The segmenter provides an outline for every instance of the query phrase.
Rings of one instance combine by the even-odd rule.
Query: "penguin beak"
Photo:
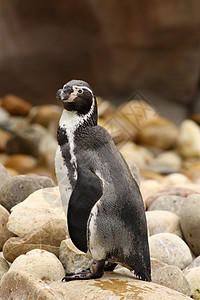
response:
[[[76,96],[73,92],[73,89],[71,88],[67,88],[69,89],[59,89],[56,94],[56,98],[62,101],[72,102],[73,100]]]

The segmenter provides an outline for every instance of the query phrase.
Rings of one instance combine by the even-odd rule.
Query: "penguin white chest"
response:
[[[55,161],[55,165],[56,175],[58,183],[62,201],[63,206],[65,214],[67,215],[68,207],[69,200],[72,192],[72,187],[70,181],[69,175],[69,171],[66,165],[62,155],[61,147],[59,145],[56,152]]]

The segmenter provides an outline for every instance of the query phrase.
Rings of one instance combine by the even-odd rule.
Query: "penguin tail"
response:
[[[146,281],[150,281],[148,282],[152,281],[151,278],[151,273],[149,269],[149,271],[145,269],[144,269],[142,270],[141,270],[138,272],[135,271],[135,275],[140,279]]]

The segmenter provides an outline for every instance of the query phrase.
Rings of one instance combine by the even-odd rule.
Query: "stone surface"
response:
[[[125,159],[128,161],[136,163],[139,168],[145,168],[148,164],[153,158],[153,156],[151,152],[147,149],[141,146],[139,146],[132,142],[127,142],[122,146],[120,147],[120,151]]]
[[[157,192],[154,192],[147,198],[145,202],[147,207],[148,208],[155,200],[156,199],[161,196],[169,195],[173,195],[177,196],[184,197],[184,198],[191,194],[195,193],[195,191],[191,189],[184,187],[179,187],[173,186],[164,189]]]
[[[9,265],[6,260],[2,257],[0,257],[0,282],[1,280],[1,279],[5,273],[9,270]]]
[[[66,217],[63,210],[61,202],[60,195],[58,187],[51,188],[47,188],[38,190],[33,193],[24,201],[12,208],[12,212],[9,218],[8,224],[7,225],[10,231],[21,237],[34,229],[47,223],[53,220],[62,220],[66,221]]]
[[[10,237],[11,237],[15,235],[7,229],[7,224],[9,216],[10,215],[8,211],[1,205],[0,206],[0,250],[1,250],[4,244]]]
[[[179,196],[171,195],[163,195],[165,196],[161,196],[154,200],[154,201],[150,206],[148,209],[149,211],[156,210],[161,210],[170,211],[180,216],[180,214],[181,208],[185,200],[185,198]]]
[[[0,152],[2,152],[6,150],[6,146],[8,141],[11,137],[11,134],[8,132],[4,130],[0,129]]]
[[[196,267],[200,267],[200,256],[199,256],[195,258],[190,265],[189,265],[183,270],[185,271],[192,268]]]
[[[192,291],[190,286],[186,278],[183,273],[178,267],[170,265],[165,264],[155,259],[151,259],[151,264],[152,280],[153,282],[167,287],[177,291],[186,295],[190,296],[192,295]]]
[[[177,186],[186,186],[186,185],[191,183],[190,179],[186,176],[180,173],[172,173],[174,174],[170,174],[164,177],[166,178],[163,179],[163,183],[166,187]]]
[[[192,256],[189,248],[185,242],[179,237],[176,235],[169,233],[160,233],[149,237],[149,241],[150,253],[151,257],[155,258],[169,265],[174,265],[180,268],[180,269],[184,269],[187,266],[192,262]]]
[[[192,180],[192,182],[199,184],[200,184],[200,161],[197,162],[193,164],[188,168],[184,172],[185,175]]]
[[[35,157],[40,158],[41,162],[42,163],[52,167],[53,168],[55,152],[57,147],[57,141],[47,129],[42,126],[38,124],[32,124],[27,126],[21,130],[16,131],[14,135],[10,139],[7,144],[7,153],[11,154],[20,153],[31,155]]]
[[[192,251],[196,256],[200,255],[200,238],[199,240],[200,234],[200,194],[194,194],[189,196],[188,196],[182,206],[180,215],[181,227],[184,237]]]
[[[200,142],[199,144],[200,136],[200,129],[198,125],[194,122],[191,120],[186,120],[184,121],[183,121],[180,127],[180,130],[177,142],[177,148],[181,155],[183,155],[185,157],[200,157]]]
[[[14,300],[30,299],[47,300],[63,300],[60,296],[49,287],[50,286],[40,279],[24,271],[13,270],[6,273],[2,279],[0,289],[0,299],[3,300],[13,299]]]
[[[141,181],[140,188],[143,198],[146,204],[146,199],[147,199],[152,196],[151,195],[160,191],[163,190],[164,187],[161,182],[160,182],[156,180],[148,179],[150,180],[147,180]]]
[[[12,177],[12,179],[4,185],[0,191],[0,203],[8,210],[9,210],[14,206],[19,203],[23,201],[32,193],[37,190],[42,188],[55,186],[55,185],[52,179],[48,177],[44,176],[39,176],[21,175],[17,175],[19,176]]]
[[[47,251],[39,249],[35,249],[28,252],[24,255],[21,255],[15,259],[11,266],[9,270],[9,272],[14,270],[19,271],[24,271],[46,282],[60,280],[65,276],[65,272],[63,267],[61,263],[55,255]]]
[[[9,173],[5,167],[0,163],[0,190],[10,179],[11,181],[11,177]]]
[[[5,124],[6,124],[10,116],[10,115],[4,108],[0,106],[0,126],[1,128],[5,128]]]
[[[28,114],[32,107],[32,105],[23,99],[19,97],[15,96],[17,95],[8,94],[2,98],[2,102],[1,103],[2,107],[12,115],[20,115],[24,116],[28,115]]]
[[[60,242],[66,239],[67,233],[66,221],[63,219],[53,219],[44,225],[33,230],[21,237],[17,237],[11,238],[4,244],[3,251],[4,256],[9,262],[13,262],[19,255],[24,254],[31,250],[36,249],[42,249],[52,253],[58,256],[59,252]]]
[[[155,158],[152,160],[148,166],[148,169],[154,172],[166,174],[176,172],[181,168],[181,162],[182,162],[180,157],[176,152],[172,151],[167,151],[160,154]]]
[[[139,131],[137,137],[137,142],[145,145],[156,147],[162,149],[166,149],[166,150],[170,148],[175,144],[178,134],[178,128],[173,124],[166,119],[159,117],[156,118],[145,123],[145,124]]]
[[[113,272],[106,272],[103,277],[99,279],[93,280],[83,281],[85,280],[64,283],[60,282],[54,282],[50,284],[50,288],[54,291],[58,293],[64,300],[71,299],[75,300],[81,296],[82,299],[102,299],[100,300],[109,299],[127,299],[144,300],[142,299],[154,300],[161,299],[159,300],[190,299],[188,296],[179,293],[166,287],[156,284],[152,282],[147,282],[139,280],[133,278],[131,272],[127,274],[122,273],[120,269]]]
[[[171,212],[167,211],[156,210],[154,211],[147,211],[146,214],[147,224],[150,236],[159,233],[165,233],[163,232],[175,234],[182,238],[182,234],[180,226],[180,218],[175,214]]]
[[[61,242],[59,253],[59,258],[63,265],[65,269],[66,273],[74,272],[78,272],[90,267],[91,264],[93,260],[89,257],[86,256],[86,254],[75,247],[72,242],[71,239],[66,239]]]
[[[6,162],[5,165],[6,168],[11,168],[17,171],[18,173],[23,174],[27,173],[33,170],[35,167],[37,163],[37,160],[33,157],[29,155],[15,154],[16,155],[11,155]]]
[[[190,269],[184,272],[185,276],[189,283],[192,289],[193,298],[195,299],[199,299],[200,297],[200,266],[199,266]]]

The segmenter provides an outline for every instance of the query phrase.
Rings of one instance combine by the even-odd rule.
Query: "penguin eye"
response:
[[[82,94],[83,92],[82,88],[81,90],[80,88],[78,91],[79,94]]]

